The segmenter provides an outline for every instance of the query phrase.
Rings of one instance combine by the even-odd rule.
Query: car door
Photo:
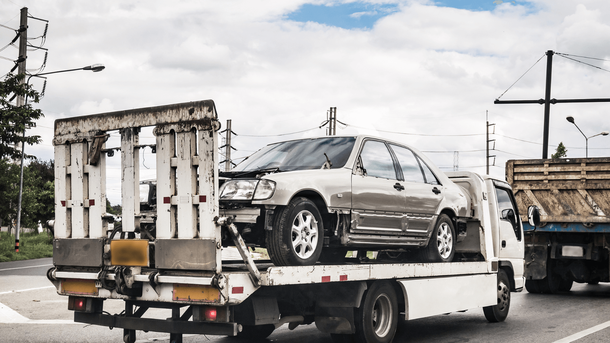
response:
[[[412,151],[406,147],[390,144],[390,146],[396,157],[400,166],[404,180],[405,192],[405,208],[403,211],[407,212],[408,220],[408,227],[407,232],[414,234],[427,234],[430,227],[436,219],[439,205],[443,198],[442,188],[438,180],[424,162]]]
[[[396,166],[387,145],[381,141],[368,139],[364,142],[357,161],[357,165],[352,174],[352,212],[354,217],[351,232],[356,233],[383,234],[403,234],[407,226],[406,214],[404,210],[405,199],[404,184],[398,180]]]
[[[503,260],[509,260],[513,266],[515,276],[519,275],[523,275],[523,266],[524,248],[521,242],[523,236],[519,213],[511,190],[495,184],[495,188],[498,205],[499,231],[499,250],[498,257]]]

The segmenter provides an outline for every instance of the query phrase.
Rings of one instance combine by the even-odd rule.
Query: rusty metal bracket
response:
[[[228,229],[232,236],[233,240],[235,244],[250,273],[251,278],[256,287],[260,285],[261,277],[260,273],[253,260],[243,239],[239,233],[236,226],[232,223],[229,218],[225,217],[221,217],[216,220],[218,225],[224,226]]]

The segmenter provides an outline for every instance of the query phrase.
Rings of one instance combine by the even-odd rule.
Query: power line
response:
[[[543,54],[535,63],[512,84],[495,100],[498,100],[520,80],[538,63],[545,57],[545,54]]]
[[[316,127],[314,128],[312,128],[294,132],[280,134],[270,135],[254,135],[240,134],[241,137],[259,137],[257,138],[272,137],[284,136],[302,133],[309,131],[317,130],[320,128]]]
[[[610,72],[610,70],[605,69],[591,64],[590,63],[586,63],[573,58],[568,57],[566,57],[571,55],[569,55],[558,53],[556,53],[557,55],[566,59],[570,60],[583,64],[587,66],[601,70],[606,72]],[[597,59],[600,60],[605,61],[607,60]]]
[[[478,136],[485,135],[484,133],[470,134],[425,134],[413,133],[401,132],[376,129],[376,131],[381,132],[398,134],[405,135],[419,136],[436,137],[455,137],[474,136]],[[370,129],[368,128],[362,127],[350,124],[346,124],[344,125],[362,129]]]

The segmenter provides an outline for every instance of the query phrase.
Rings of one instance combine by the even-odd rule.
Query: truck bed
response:
[[[527,207],[535,204],[540,210],[542,226],[537,230],[544,231],[585,232],[610,232],[610,172],[610,158],[578,158],[574,159],[565,159],[511,160],[507,162],[507,181],[511,184],[526,231],[532,229],[527,223]],[[553,223],[548,225],[544,223]]]

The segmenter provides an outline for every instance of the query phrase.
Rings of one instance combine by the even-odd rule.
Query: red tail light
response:
[[[216,308],[209,307],[204,310],[205,311],[204,313],[206,321],[216,321],[217,317],[217,312]]]

